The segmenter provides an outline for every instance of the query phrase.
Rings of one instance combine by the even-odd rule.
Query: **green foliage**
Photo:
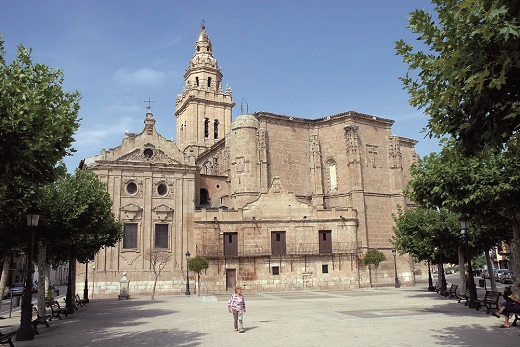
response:
[[[483,268],[487,265],[485,256],[482,254],[472,259],[472,265],[476,268]]]
[[[476,246],[480,245],[479,251],[487,250],[497,243],[503,240],[508,241],[512,239],[511,227],[520,208],[520,160],[516,160],[513,150],[499,152],[493,155],[489,153],[483,153],[477,156],[467,157],[462,154],[453,141],[446,141],[440,154],[433,153],[420,160],[418,164],[411,168],[412,177],[407,188],[407,195],[414,201],[423,206],[434,208],[446,208],[457,213],[468,213],[471,217],[471,227],[469,231],[470,243]]]
[[[427,126],[429,135],[440,137],[448,134],[460,141],[464,150],[472,154],[488,147],[499,149],[517,135],[520,125],[519,104],[520,82],[520,5],[517,0],[431,0],[435,5],[435,16],[423,10],[415,10],[409,19],[411,31],[417,35],[423,50],[417,49],[413,45],[402,40],[396,42],[396,52],[409,67],[409,71],[402,80],[404,87],[410,95],[410,104],[419,109],[423,109],[430,118]]]
[[[404,211],[400,207],[397,214],[392,214],[395,224],[393,228],[395,234],[390,241],[401,254],[408,253],[419,261],[436,259],[442,251],[443,261],[457,262],[457,251],[462,242],[460,235],[460,228],[457,215],[446,209],[426,208],[419,207]]]
[[[207,259],[201,256],[196,256],[198,257],[191,258],[188,262],[188,266],[189,270],[190,270],[197,273],[198,275],[203,270],[207,269],[209,265]]]
[[[1,254],[21,245],[14,230],[18,224],[23,222],[26,209],[37,200],[37,188],[42,184],[54,181],[62,171],[58,161],[75,151],[71,147],[73,136],[79,125],[78,113],[80,96],[78,92],[68,93],[61,88],[64,80],[62,70],[55,70],[43,64],[31,62],[31,51],[19,45],[16,59],[9,64],[5,60],[4,42],[0,37],[0,238],[2,239]]]
[[[386,256],[383,253],[376,249],[368,249],[368,250],[363,259],[364,264],[368,266],[373,264],[375,268],[378,269],[380,263],[386,260]]]
[[[74,175],[68,174],[58,180],[53,184],[43,186],[40,207],[43,213],[41,227],[39,227],[38,238],[43,239],[47,246],[47,255],[53,265],[74,257],[80,261],[90,259],[100,248],[114,246],[123,236],[122,223],[117,221],[111,209],[112,201],[105,184],[99,180],[94,172],[77,170]]]

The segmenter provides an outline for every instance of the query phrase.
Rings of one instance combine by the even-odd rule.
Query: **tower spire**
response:
[[[222,88],[222,72],[212,52],[212,45],[206,30],[205,20],[202,20],[200,32],[195,43],[195,52],[184,75],[185,83],[184,90],[177,98],[175,115],[177,119],[177,141],[182,151],[191,151],[197,155],[203,152],[224,136],[230,129],[232,108],[235,104],[232,99],[231,89],[227,86],[224,94]]]

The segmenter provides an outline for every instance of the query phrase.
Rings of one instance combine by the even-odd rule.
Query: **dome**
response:
[[[259,126],[259,122],[255,116],[250,114],[244,114],[235,118],[231,125],[231,129],[234,130],[240,128],[253,128],[257,129]]]

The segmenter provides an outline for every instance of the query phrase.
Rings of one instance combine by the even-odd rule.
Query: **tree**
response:
[[[63,262],[70,262],[69,280],[67,294],[67,307],[71,307],[72,292],[74,277],[71,272],[77,258],[81,262],[88,261],[101,247],[114,247],[121,239],[123,234],[122,223],[116,219],[112,211],[112,200],[110,195],[107,191],[106,184],[100,181],[94,172],[77,170],[74,174],[67,174],[54,183],[43,186],[40,190],[40,202],[39,206],[42,212],[42,218],[36,234],[37,241],[43,241],[47,251],[47,262],[56,265]]]
[[[466,152],[473,154],[487,148],[502,149],[512,141],[517,141],[520,127],[519,103],[520,83],[520,3],[516,0],[433,0],[435,7],[435,16],[423,10],[415,10],[409,19],[411,31],[416,34],[424,50],[415,50],[414,46],[401,40],[396,43],[397,54],[403,57],[404,62],[409,65],[409,71],[402,80],[404,87],[410,95],[410,104],[419,109],[423,109],[430,118],[427,126],[429,135],[439,137],[450,135],[458,140]]]
[[[374,265],[376,271],[375,272],[375,287],[377,290],[377,271],[380,263],[384,261],[386,261],[386,256],[381,252],[376,249],[368,249],[368,250],[363,259],[364,264],[368,266],[373,265]]]
[[[154,282],[152,291],[152,295],[151,299],[154,300],[155,296],[156,287],[158,279],[162,271],[171,259],[172,255],[165,251],[149,250],[145,254],[145,259],[150,261],[151,266],[154,273]]]
[[[465,156],[459,149],[455,141],[445,141],[442,151],[438,154],[433,153],[420,160],[417,165],[412,166],[411,171],[412,177],[407,188],[407,195],[414,201],[423,206],[435,208],[444,207],[457,214],[468,213],[471,217],[471,223],[468,232],[473,255],[483,251],[487,251],[497,243],[512,240],[515,245],[515,259],[520,259],[520,191],[520,161],[515,159],[511,154],[511,150],[498,152],[492,155],[488,152],[470,157]],[[520,263],[515,261],[515,272],[520,271]]]
[[[80,96],[78,92],[68,93],[61,89],[64,79],[62,70],[55,70],[43,64],[31,62],[31,51],[19,45],[16,59],[8,65],[5,60],[4,41],[0,37],[0,222],[7,226],[18,214],[13,212],[21,209],[23,214],[30,203],[36,187],[45,182],[52,182],[58,174],[57,163],[66,156],[74,152],[70,145],[74,142],[73,135],[79,126],[78,112]]]
[[[462,241],[460,237],[460,228],[457,215],[444,208],[426,208],[420,206],[404,211],[399,207],[397,215],[392,214],[395,224],[393,228],[395,234],[390,241],[393,245],[401,254],[408,253],[420,261],[423,260],[432,261],[438,265],[440,277],[439,278],[441,287],[443,292],[447,291],[445,277],[441,275],[444,273],[443,266],[444,262],[456,263],[458,260],[461,271],[461,283],[465,284],[464,273],[464,264],[462,252]]]
[[[188,261],[188,266],[189,270],[190,270],[197,273],[198,277],[197,276],[198,281],[197,288],[198,288],[197,292],[199,296],[200,294],[200,277],[201,271],[207,269],[209,265],[207,259],[201,256],[198,256],[193,258]]]

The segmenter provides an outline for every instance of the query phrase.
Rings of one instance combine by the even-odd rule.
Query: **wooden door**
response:
[[[319,253],[332,253],[332,248],[331,231],[329,230],[320,230],[319,233]]]
[[[224,256],[238,256],[238,233],[234,232],[236,233],[224,233]]]
[[[286,233],[283,231],[274,231],[272,232],[271,243],[271,249],[272,255],[286,255]]]

